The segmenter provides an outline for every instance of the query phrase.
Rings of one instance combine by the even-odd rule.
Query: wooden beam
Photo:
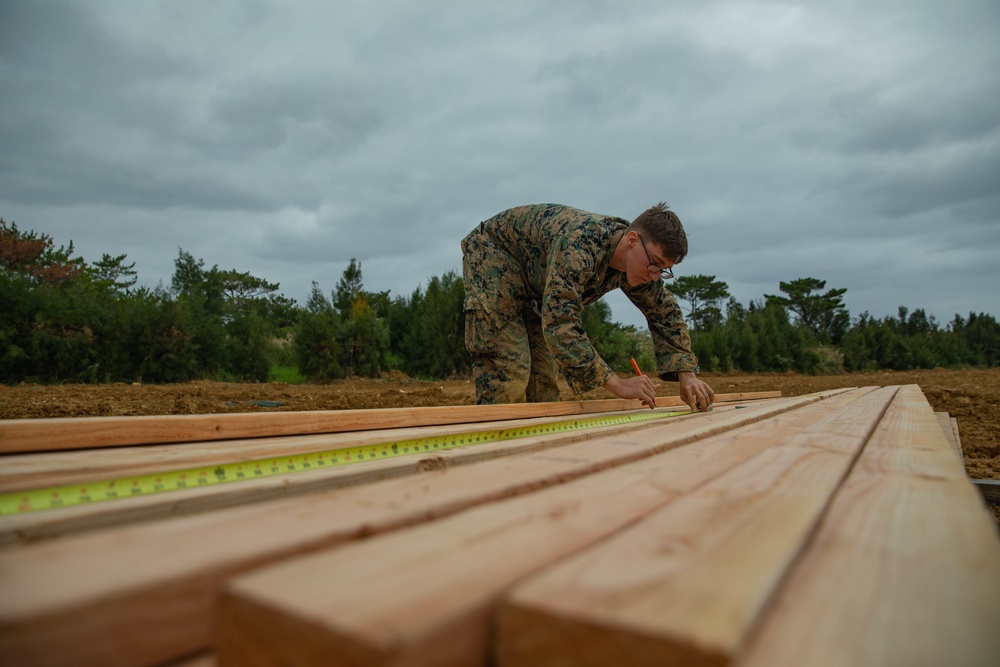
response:
[[[773,440],[775,445],[617,535],[545,571],[515,589],[502,607],[497,636],[497,663],[504,666],[677,664],[705,666],[728,664],[761,614],[777,583],[802,550],[828,502],[884,413],[897,390],[892,386],[874,391],[778,440],[765,431],[754,437]],[[752,445],[746,437],[738,446]]]
[[[567,421],[566,416],[425,427],[401,428],[314,435],[267,437],[227,441],[215,441],[10,455],[0,458],[0,492],[5,493],[59,485],[80,483],[132,476],[324,451],[328,450],[490,430],[506,430],[529,426],[539,426]],[[598,417],[638,414],[634,412],[605,412],[593,416]],[[565,434],[572,438],[583,433],[600,431],[608,426]]]
[[[604,426],[585,430],[523,438],[449,450],[251,480],[77,506],[0,517],[0,545],[28,541],[161,518],[193,514],[248,503],[307,494],[507,456],[543,450],[649,425],[653,422]],[[470,432],[468,424],[356,433],[254,439],[230,443],[195,443],[87,451],[16,455],[1,486],[33,488],[204,465],[211,466],[236,460],[245,461],[283,454],[292,454],[421,437]],[[482,423],[476,429],[500,429],[551,424],[566,418],[548,418]],[[758,403],[779,410],[801,403],[772,399]],[[679,415],[678,420],[698,418],[700,414]],[[734,409],[723,405],[719,411]],[[627,413],[600,413],[607,416]]]
[[[1000,505],[1000,480],[975,479],[970,480],[981,494],[985,502],[994,505]]]
[[[917,386],[903,387],[834,502],[808,551],[794,569],[768,615],[736,663],[741,667],[784,665],[850,665],[859,667],[891,665],[995,665],[1000,652],[1000,544],[993,522],[941,432],[929,405]]]
[[[453,406],[325,411],[152,416],[31,419],[0,420],[0,454],[152,444],[236,439],[370,430],[401,427],[426,426],[528,418],[576,415],[643,408],[642,403],[633,399],[607,399],[600,400],[521,404]],[[780,397],[781,391],[717,394],[717,402],[728,402]],[[676,407],[685,405],[678,397],[659,397],[656,401],[657,407]]]
[[[935,412],[935,416],[946,439],[956,453],[960,460],[964,460],[964,456],[958,436],[957,424],[957,420],[950,417],[947,412]]]
[[[568,418],[560,416],[424,427],[397,428],[357,432],[250,438],[225,441],[211,441],[96,449],[12,454],[3,456],[0,468],[0,494],[37,488],[206,466],[347,447],[406,440],[412,438],[465,433],[481,430],[496,430],[563,422]],[[633,411],[610,411],[587,415],[595,417],[646,413]],[[732,402],[718,402],[720,408],[734,406]],[[821,397],[834,394],[825,391],[814,395]]]
[[[492,613],[504,590],[523,577],[609,535],[660,506],[799,432],[818,418],[837,411],[870,390],[837,396],[726,434],[700,440],[635,464],[628,464],[537,493],[472,509],[436,522],[295,559],[235,579],[226,590],[219,607],[217,654],[220,665],[404,664],[409,665],[482,664],[486,661]],[[639,434],[622,440],[640,446],[648,434]]]
[[[952,417],[951,420],[952,432],[957,450],[959,454],[959,458],[964,462],[964,451],[962,445],[957,418]]]
[[[751,405],[741,410],[718,411],[675,422],[645,424],[626,433],[616,433],[534,454],[492,460],[454,470],[446,469],[299,498],[39,543],[0,552],[0,664],[102,666],[148,665],[180,657],[208,647],[212,609],[218,589],[228,576],[280,559],[450,515],[473,506],[532,491],[652,455],[712,435],[721,434],[788,412],[793,415],[819,400],[817,395]],[[688,460],[690,469],[714,468],[720,446]],[[673,491],[645,484],[643,500]]]

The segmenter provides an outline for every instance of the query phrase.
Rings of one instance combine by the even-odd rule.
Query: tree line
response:
[[[353,259],[329,294],[315,282],[304,307],[279,293],[279,285],[245,272],[211,266],[180,248],[169,286],[139,287],[137,273],[125,255],[107,255],[91,264],[74,255],[73,244],[57,247],[51,236],[21,229],[0,219],[0,382],[179,382],[197,379],[248,381],[324,381],[351,376],[375,377],[392,370],[427,379],[468,376],[469,360],[464,344],[464,290],[461,277],[450,271],[403,296],[365,290],[361,263]],[[825,282],[810,277],[779,283],[779,293],[742,305],[729,295],[727,284],[713,276],[684,276],[670,286],[686,308],[694,348],[704,370],[826,373],[886,368],[900,370],[946,366],[994,366],[1000,364],[1000,326],[992,315],[969,313],[942,326],[921,309],[900,308],[898,316],[879,319],[864,313],[852,321],[841,300],[846,289],[825,289]],[[618,372],[629,373],[631,357],[648,369],[655,367],[649,332],[612,321],[610,307],[601,300],[584,309],[584,327],[601,356]]]
[[[1000,364],[1000,325],[992,315],[972,312],[966,317],[956,314],[952,321],[943,326],[921,309],[910,310],[900,305],[896,317],[875,318],[866,312],[852,320],[842,300],[847,289],[826,289],[826,281],[810,277],[779,283],[780,295],[768,295],[745,306],[730,297],[727,284],[713,276],[679,277],[671,290],[689,305],[688,318],[693,328],[693,348],[705,370],[730,371],[795,371],[810,374],[862,371],[927,369],[938,367],[992,367]]]

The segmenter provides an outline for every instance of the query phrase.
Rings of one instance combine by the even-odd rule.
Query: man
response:
[[[477,403],[558,401],[560,397],[556,382],[560,369],[575,394],[602,386],[622,398],[637,398],[652,409],[657,386],[646,375],[619,378],[596,352],[585,333],[581,318],[583,307],[619,287],[644,314],[652,334],[659,378],[678,382],[682,399],[693,409],[707,410],[715,395],[710,386],[696,377],[699,362],[691,350],[689,333],[675,298],[660,280],[672,277],[671,267],[687,254],[687,238],[677,215],[660,202],[632,221],[591,213],[561,205],[543,204],[511,208],[483,222],[462,241],[466,321],[466,345],[472,357]]]

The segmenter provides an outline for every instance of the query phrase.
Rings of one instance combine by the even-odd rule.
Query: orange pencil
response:
[[[635,359],[631,357],[631,363],[635,371],[638,376],[642,376],[643,374],[640,369]]]

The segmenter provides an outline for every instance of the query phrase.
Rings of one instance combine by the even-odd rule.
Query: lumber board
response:
[[[279,563],[234,579],[226,588],[218,608],[217,656],[220,665],[337,664],[421,665],[482,664],[487,660],[491,618],[504,590],[534,571],[610,535],[653,510],[743,462],[870,390],[836,396],[733,431],[702,439],[637,463],[627,464],[533,494],[477,507],[441,520]]]
[[[793,415],[823,401],[816,395],[756,403],[741,410],[717,411],[670,423],[647,422],[634,429],[539,452],[486,461],[456,469],[449,468],[301,497],[43,542],[0,552],[0,658],[0,664],[121,666],[151,664],[188,655],[209,646],[212,607],[218,590],[228,577],[269,562],[447,516],[481,504],[536,490],[660,453],[671,448],[755,425],[785,414]],[[688,455],[691,466],[719,464]],[[671,491],[648,490],[647,497]]]
[[[235,439],[228,441],[213,441],[134,446],[115,448],[12,454],[0,457],[0,493],[67,484],[96,481],[119,477],[253,460],[277,456],[315,452],[331,449],[485,430],[496,430],[563,422],[568,418],[560,416],[424,427],[404,427],[356,432]],[[577,415],[572,418],[606,417],[634,414],[638,411],[608,411],[587,415]],[[720,402],[718,408],[732,407],[736,402]],[[835,392],[816,392],[817,396],[835,395]],[[688,411],[686,407],[673,412]]]
[[[499,665],[634,665],[652,664],[727,665],[759,618],[776,585],[803,548],[830,499],[881,418],[897,390],[891,387],[874,391],[780,439],[776,444],[606,541],[540,573],[511,592],[500,611],[496,650]],[[775,439],[772,433],[760,432],[756,438]],[[752,446],[745,437],[739,447]]]
[[[964,451],[961,440],[957,418],[951,417],[952,432],[959,456],[964,462]]]
[[[970,480],[981,494],[985,502],[994,505],[1000,504],[1000,480],[976,479]]]
[[[949,413],[945,412],[935,412],[935,416],[946,439],[956,453],[960,460],[964,460],[964,455],[958,438],[957,425],[957,420],[950,417]]]
[[[903,386],[833,503],[813,542],[784,585],[770,613],[737,661],[740,667],[783,665],[850,665],[859,667],[893,665],[996,665],[1000,647],[1000,537],[939,428],[929,405],[916,385]]]
[[[512,429],[527,426],[537,426],[567,421],[563,416],[527,419],[425,427],[400,428],[341,433],[185,443],[10,455],[0,458],[0,492],[4,493],[51,486],[95,481],[121,477],[263,459],[279,456],[302,454],[342,448],[402,441],[410,439],[468,433],[476,431]],[[580,417],[608,417],[633,414],[624,410]]]
[[[604,426],[570,432],[535,436],[350,465],[288,474],[158,494],[124,498],[113,501],[0,517],[0,546],[162,518],[187,515],[250,503],[317,492],[517,454],[538,451],[649,425],[653,422]],[[468,432],[468,427],[453,426],[376,432],[283,438],[281,454],[321,451],[331,445],[351,446],[391,441],[405,438]],[[114,471],[121,474],[164,471],[155,459],[162,458],[171,461],[170,469],[178,469],[195,462],[212,465],[232,460],[216,458],[232,452],[228,449],[213,451],[214,443],[149,447],[156,450],[153,462],[147,463],[141,459],[145,452],[140,448]],[[89,468],[79,472],[73,470],[72,462],[78,460],[84,452],[63,452],[50,454],[19,455],[29,457],[59,458],[60,466],[48,480],[50,484],[95,479]],[[276,446],[268,441],[249,440],[239,459],[245,461],[276,454]],[[482,429],[549,424],[559,420],[550,418],[486,423],[478,426]],[[123,450],[94,450],[86,453],[100,456],[101,462]],[[32,465],[26,476],[36,483],[45,470]],[[765,399],[757,405],[771,403],[780,411],[785,403],[780,399]],[[704,412],[677,416],[675,420],[701,418]],[[106,480],[112,471],[94,463]],[[733,410],[732,406],[721,406],[718,411]],[[604,417],[628,413],[600,413]],[[168,452],[172,448],[183,450],[178,453]]]
[[[200,441],[231,440],[269,436],[313,434],[464,423],[556,416],[568,416],[643,408],[642,403],[636,399],[604,399],[598,400],[519,404],[448,406],[347,410],[189,415],[61,418],[0,420],[0,454]],[[718,403],[780,397],[781,392],[745,392],[716,395]],[[679,397],[657,397],[656,407],[677,407],[685,405]]]
[[[544,449],[635,426],[626,424],[601,427],[554,437],[548,436],[477,445],[470,448],[436,452],[430,455],[366,462],[363,467],[347,466],[243,481],[233,484],[188,489],[184,491],[127,498],[102,503],[0,517],[0,546],[169,517],[180,516],[319,491],[422,472],[434,468],[466,464],[512,454]],[[181,469],[196,463],[211,465],[233,461],[231,442],[214,449],[217,443],[187,443],[119,449],[13,455],[3,460],[28,459],[11,467],[2,489],[41,488],[58,484],[98,480],[121,475]],[[344,446],[384,442],[409,436],[468,432],[468,426],[389,430],[382,432],[290,437],[276,440],[289,442],[276,444],[270,439],[241,441],[238,460],[250,460],[278,452],[287,454],[320,451],[330,446]],[[479,429],[551,423],[565,418],[550,418],[478,424]],[[838,394],[840,390],[813,393],[817,399]],[[34,460],[39,457],[54,468],[48,477],[46,467]],[[757,399],[740,407],[783,399]],[[732,409],[735,404],[723,402],[716,410]],[[697,416],[693,414],[678,416],[678,420]],[[599,413],[604,417],[625,413]],[[121,461],[116,462],[115,453],[122,453]],[[0,479],[5,469],[0,467]]]

